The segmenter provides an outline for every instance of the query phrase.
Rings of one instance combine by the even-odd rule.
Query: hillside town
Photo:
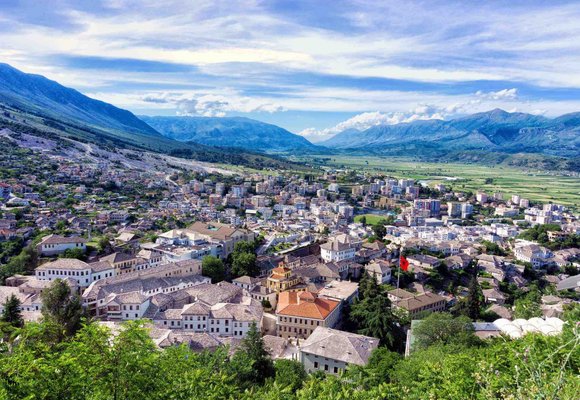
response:
[[[563,329],[561,317],[566,308],[580,299],[580,221],[575,213],[558,204],[538,204],[514,194],[461,191],[455,184],[430,186],[414,180],[330,168],[317,174],[259,172],[227,175],[195,171],[149,172],[129,169],[108,162],[86,165],[52,158],[30,157],[28,162],[5,167],[0,184],[0,236],[1,260],[0,315],[15,297],[25,322],[42,320],[43,294],[57,282],[66,284],[81,301],[85,315],[106,326],[121,327],[124,321],[145,320],[154,343],[160,348],[184,344],[195,351],[214,350],[225,344],[234,350],[253,327],[259,331],[272,358],[300,360],[307,372],[339,373],[349,365],[367,365],[371,352],[381,343],[409,354],[413,351],[413,328],[431,313],[449,312],[460,316],[467,307],[476,334],[482,338],[504,335],[515,338],[531,331],[557,335]],[[392,316],[389,325],[366,330],[365,314],[378,305],[378,313]]]

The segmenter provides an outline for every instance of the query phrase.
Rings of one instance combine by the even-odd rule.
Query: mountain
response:
[[[124,149],[161,153],[177,157],[215,163],[225,163],[248,166],[255,168],[302,169],[302,166],[274,156],[268,156],[254,151],[208,146],[195,143],[183,143],[164,136],[130,112],[107,103],[90,98],[73,89],[65,87],[42,76],[24,73],[6,64],[0,64],[0,131],[5,129],[15,134],[27,134],[56,141],[62,148],[76,146],[80,143],[89,143],[109,152],[118,152]]]
[[[65,87],[54,81],[50,80],[43,76],[25,73],[14,68],[7,64],[0,63],[0,102],[7,105],[66,121],[81,123],[88,126],[111,131],[118,131],[156,136],[161,136],[155,130],[130,112],[101,101],[90,98],[73,89]]]
[[[165,136],[179,141],[200,143],[205,145],[235,147],[268,152],[283,152],[293,150],[312,150],[317,148],[303,137],[292,133],[278,126],[251,119],[239,117],[222,117],[218,118],[206,117],[172,117],[158,116],[154,117],[140,116],[141,119]]]
[[[498,109],[447,121],[439,120],[424,120],[392,125],[383,125],[375,126],[363,131],[344,131],[319,144],[333,149],[355,149],[386,153],[404,153],[405,151],[439,153],[470,150],[487,152],[526,153],[537,153],[567,157],[578,157],[580,153],[580,113],[567,114],[554,119],[523,113],[511,113]]]

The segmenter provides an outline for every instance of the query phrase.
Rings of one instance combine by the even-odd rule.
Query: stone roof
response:
[[[382,274],[392,269],[393,264],[383,260],[375,260],[367,265],[366,267],[365,265],[365,270],[376,274]]]
[[[188,228],[190,230],[194,232],[209,236],[215,239],[222,240],[228,240],[238,229],[225,224],[218,223],[214,222],[210,223],[206,223],[199,221],[197,221]]]
[[[88,241],[87,240],[81,237],[66,237],[58,235],[52,234],[43,238],[39,245],[43,245],[48,244],[55,245],[62,244],[81,243],[85,243]]]
[[[424,307],[432,305],[441,301],[445,301],[445,298],[433,293],[427,292],[422,294],[408,298],[403,299],[397,302],[396,301],[396,305],[409,311],[413,311],[418,309]]]
[[[235,298],[242,295],[243,289],[237,286],[227,282],[221,282],[217,284],[209,284],[211,283],[202,284],[186,289],[186,291],[189,295],[202,301],[209,305],[213,305],[219,303],[231,302]]]
[[[378,347],[380,339],[318,326],[313,332],[301,345],[301,351],[307,353],[344,362],[348,364],[361,365],[366,365],[373,350]]]
[[[46,263],[38,267],[37,266],[37,270],[58,269],[79,270],[90,269],[90,265],[83,261],[77,259],[71,258],[61,258],[54,261]]]

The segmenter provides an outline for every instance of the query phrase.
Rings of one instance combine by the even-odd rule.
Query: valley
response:
[[[465,190],[475,192],[482,189],[491,192],[502,192],[506,198],[516,193],[537,202],[559,202],[568,206],[579,207],[580,191],[580,179],[578,174],[570,173],[562,176],[555,171],[535,171],[501,165],[493,166],[457,163],[418,162],[408,158],[392,157],[328,155],[309,156],[297,157],[296,160],[318,166],[331,168],[354,169],[386,173],[399,178],[408,178],[425,181],[431,186],[440,183],[458,190]],[[491,183],[485,183],[488,178],[493,179]]]

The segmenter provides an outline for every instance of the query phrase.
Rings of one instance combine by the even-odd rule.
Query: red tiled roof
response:
[[[329,314],[339,306],[339,302],[327,299],[315,298],[313,302],[307,301],[300,302],[298,296],[300,295],[296,292],[282,292],[280,295],[277,314],[291,316],[323,320],[327,318]],[[305,295],[302,292],[300,296]]]

